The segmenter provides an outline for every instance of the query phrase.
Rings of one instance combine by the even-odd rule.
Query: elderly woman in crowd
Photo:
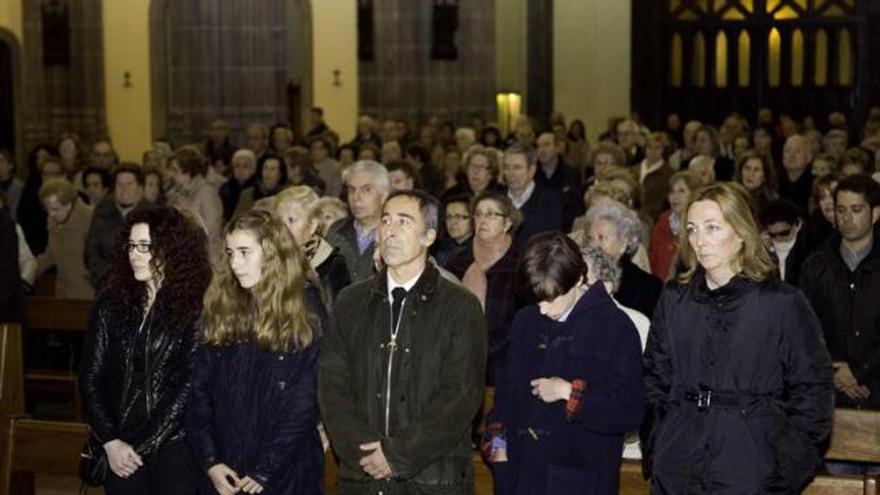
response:
[[[650,318],[660,294],[663,284],[661,280],[635,265],[631,258],[639,246],[640,223],[634,212],[618,202],[605,201],[593,206],[587,213],[585,229],[588,235],[589,243],[598,247],[622,268],[622,279],[616,298],[625,306],[635,309]]]
[[[343,256],[321,236],[322,225],[321,211],[317,208],[319,197],[312,189],[305,186],[293,186],[282,191],[275,196],[275,213],[280,217],[298,245],[304,252],[312,268],[318,275],[326,300],[331,304],[335,299],[337,294],[351,282],[349,272]]]
[[[222,213],[222,205],[216,188],[206,182],[205,177],[208,166],[207,162],[199,149],[194,146],[183,146],[177,150],[167,165],[173,175],[174,187],[171,191],[169,201],[171,205],[191,212],[199,221],[205,229],[208,237],[209,245],[209,253],[213,261],[219,261],[220,255],[220,240],[223,223]]]
[[[691,160],[692,162],[699,157],[704,157],[699,163],[706,163],[705,167],[710,167],[713,171],[714,180],[725,181],[734,179],[734,164],[730,159],[721,155],[721,144],[719,132],[714,126],[704,125],[697,130],[695,138],[697,155]]]
[[[670,190],[667,196],[670,208],[662,213],[652,232],[648,253],[650,261],[651,273],[662,280],[668,280],[672,274],[672,270],[678,247],[678,241],[681,231],[684,213],[690,194],[701,186],[701,181],[694,173],[687,171],[681,171],[674,174],[670,179]]]
[[[742,155],[736,164],[736,180],[742,184],[749,192],[752,199],[752,203],[759,213],[769,202],[779,198],[777,176],[772,164],[753,151],[749,151]]]
[[[175,209],[162,207],[132,212],[128,217],[107,276],[105,289],[97,299],[85,343],[79,376],[86,416],[91,433],[92,455],[105,451],[110,471],[103,483],[107,495],[149,494],[195,494],[200,475],[183,438],[189,434],[184,428],[182,415],[189,389],[193,359],[198,346],[202,298],[211,278],[204,231],[194,221]]]
[[[225,222],[231,219],[240,199],[242,192],[247,189],[252,187],[256,182],[256,158],[252,150],[246,149],[240,149],[232,155],[232,175],[230,179],[220,187],[218,193],[221,199],[223,206],[223,216]]]
[[[46,250],[38,257],[35,279],[54,266],[57,270],[54,297],[64,299],[82,299],[91,300],[94,296],[93,291],[84,262],[84,249],[93,212],[92,208],[78,199],[76,190],[72,184],[63,178],[47,180],[40,189],[39,198],[48,216],[48,242]]]
[[[480,301],[488,320],[489,350],[487,369],[487,385],[494,385],[496,379],[503,368],[505,357],[510,340],[510,327],[514,314],[521,303],[517,293],[517,274],[518,252],[513,243],[513,235],[523,218],[507,195],[486,190],[473,200],[470,214],[474,221],[474,235],[472,249],[463,252],[448,262],[445,268],[461,280],[464,285],[475,294]]]
[[[534,236],[523,254],[522,276],[538,303],[523,308],[515,317],[506,367],[497,385],[494,406],[488,416],[482,449],[493,470],[496,493],[524,495],[617,494],[619,474],[625,434],[636,429],[641,422],[644,397],[641,350],[635,327],[607,293],[603,284],[585,285],[588,269],[575,243],[562,233],[545,233]]]
[[[441,267],[463,252],[471,249],[474,230],[472,218],[470,212],[470,200],[465,194],[449,198],[443,202],[444,222],[444,235],[432,245],[431,251],[435,261]]]
[[[321,225],[320,234],[323,238],[327,237],[330,227],[339,220],[349,217],[349,211],[347,206],[340,198],[326,197],[321,197],[315,204],[315,208],[318,213]]]
[[[499,170],[498,155],[491,149],[478,145],[472,145],[465,155],[464,162],[466,181],[461,182],[456,186],[445,191],[443,195],[443,200],[456,196],[465,195],[469,197],[475,197],[484,191],[491,190],[496,191],[501,189],[496,180]]]
[[[237,205],[233,214],[233,218],[249,211],[253,206],[255,202],[263,198],[274,196],[288,185],[288,168],[284,162],[280,157],[266,153],[259,161],[257,165],[256,176],[256,183],[252,186],[242,191]]]
[[[687,208],[681,244],[683,268],[674,282],[667,285],[653,319],[645,358],[648,416],[641,432],[645,472],[651,476],[652,493],[677,494],[699,492],[748,493],[800,493],[813,476],[821,458],[822,446],[830,433],[833,408],[833,386],[832,365],[819,322],[802,293],[773,276],[775,267],[761,238],[747,192],[736,183],[718,183],[696,191]]]
[[[198,462],[207,475],[200,480],[199,494],[204,495],[266,492],[278,495],[317,495],[321,493],[323,451],[318,431],[317,371],[320,335],[328,323],[327,314],[307,260],[277,216],[269,212],[254,210],[234,219],[226,229],[226,256],[206,295],[203,316],[203,346],[195,358],[192,377],[192,390],[186,410],[187,439]]]

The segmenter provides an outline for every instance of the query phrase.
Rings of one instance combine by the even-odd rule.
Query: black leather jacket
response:
[[[103,444],[114,439],[120,439],[131,445],[141,456],[151,456],[162,446],[183,439],[184,435],[181,418],[190,385],[190,377],[194,355],[199,345],[198,313],[187,319],[187,323],[179,328],[167,328],[165,308],[172,303],[160,291],[158,298],[144,320],[141,329],[139,321],[128,325],[120,323],[120,315],[127,302],[113,300],[112,296],[102,297],[97,301],[92,314],[90,329],[85,341],[80,369],[79,381],[88,424]]]

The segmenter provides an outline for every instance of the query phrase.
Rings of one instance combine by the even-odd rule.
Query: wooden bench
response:
[[[27,302],[27,318],[29,331],[45,332],[49,331],[84,334],[88,330],[93,301],[57,299],[45,297],[28,297]],[[82,421],[82,410],[81,399],[75,370],[67,369],[41,369],[29,368],[25,370],[25,388],[33,394],[44,394],[58,396],[72,397],[74,408],[74,420]]]

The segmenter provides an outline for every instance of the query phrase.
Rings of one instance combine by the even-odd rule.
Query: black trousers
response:
[[[108,471],[108,475],[104,488],[106,495],[192,495],[196,494],[201,477],[193,459],[186,441],[181,441],[161,448],[153,460],[145,460],[145,464],[127,479],[116,476],[112,471]]]

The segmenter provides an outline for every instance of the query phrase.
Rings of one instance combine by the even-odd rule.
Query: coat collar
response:
[[[440,277],[438,270],[430,260],[426,260],[426,266],[421,276],[410,293],[418,293],[420,299],[424,302],[430,300],[436,290]],[[374,274],[370,286],[371,296],[386,300],[388,296],[387,285],[387,267],[382,270]]]
[[[752,290],[757,287],[758,283],[747,278],[741,275],[736,275],[725,285],[713,290],[709,289],[706,279],[704,270],[700,268],[695,273],[692,280],[692,291],[694,300],[703,303],[723,303],[738,299]]]

